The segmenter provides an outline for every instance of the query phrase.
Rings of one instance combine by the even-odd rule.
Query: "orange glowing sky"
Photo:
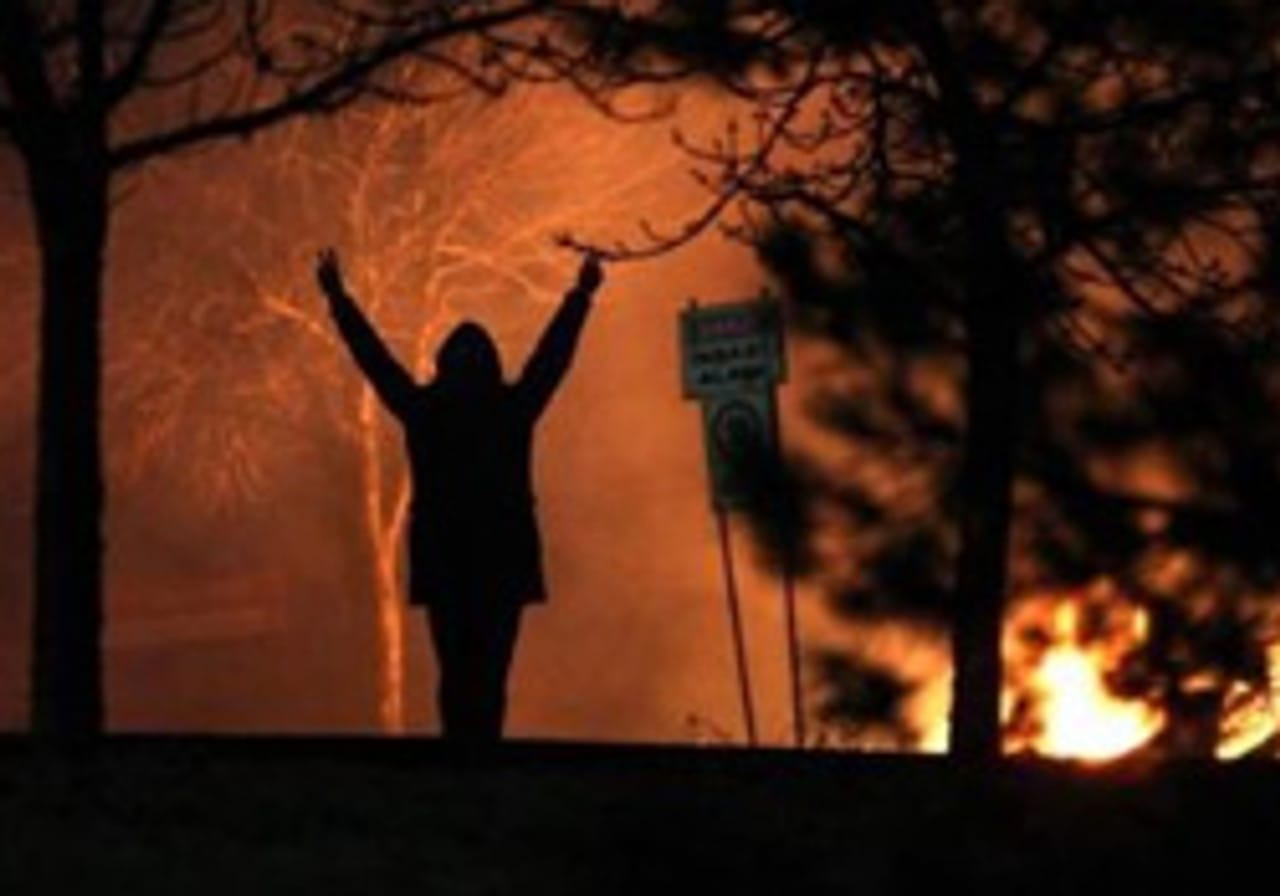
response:
[[[367,179],[369,214],[349,221],[355,190],[331,166],[360,164],[360,127],[377,128],[381,116],[355,124],[306,123],[243,147],[222,148],[141,174],[118,209],[108,271],[107,376],[111,482],[108,672],[113,729],[370,729],[368,628],[357,493],[341,490],[321,467],[342,464],[345,451],[315,405],[353,391],[358,375],[335,349],[256,321],[255,293],[318,313],[309,264],[314,248],[333,242],[343,251],[355,290],[402,354],[411,351],[414,321],[472,316],[496,333],[509,374],[520,362],[577,262],[552,241],[565,230],[597,241],[634,236],[641,216],[678,220],[700,198],[668,138],[671,123],[620,130],[563,96],[545,95],[485,111],[438,115],[419,131],[431,145],[401,145]],[[690,718],[735,733],[739,724],[696,410],[679,397],[674,315],[689,297],[723,301],[758,293],[762,276],[746,249],[714,235],[665,259],[611,269],[570,379],[539,430],[535,467],[552,603],[530,613],[513,674],[511,734],[606,739],[683,740],[693,736]],[[20,434],[4,471],[14,508],[5,517],[6,531],[25,546],[30,451],[32,282],[28,258],[14,258],[8,280],[20,285],[4,308],[10,345],[2,400],[8,431]],[[774,586],[748,572],[749,632],[765,733],[780,739],[788,729]],[[392,168],[408,164],[425,197],[442,194],[461,207],[441,245],[379,246],[362,257],[360,244],[396,231],[375,214],[381,200],[390,215],[453,215],[458,209],[397,208]],[[406,620],[409,730],[433,730],[433,673],[420,617]],[[16,551],[4,581],[4,670],[25,667],[26,575]],[[264,202],[250,191],[307,164],[317,166],[315,194]],[[246,407],[277,399],[309,403],[283,426]],[[452,252],[476,256],[454,279],[432,278],[430,264]],[[12,684],[0,697],[8,725],[21,725],[23,693]],[[370,289],[393,251],[400,270],[381,296]],[[23,228],[21,204],[12,194],[4,209],[10,234]],[[186,414],[199,422],[156,427],[151,417]],[[246,489],[206,508],[204,493]],[[596,197],[629,179],[637,182],[616,197]]]
[[[129,183],[118,205],[108,267],[106,435],[109,443],[108,670],[110,725],[115,730],[376,731],[371,568],[376,561],[362,525],[357,453],[343,427],[355,423],[357,373],[326,333],[309,266],[315,248],[333,243],[343,253],[354,290],[404,359],[423,372],[440,332],[462,316],[478,318],[495,333],[509,374],[521,362],[577,261],[553,242],[563,232],[602,242],[635,237],[640,220],[679,222],[703,197],[669,138],[672,121],[621,129],[564,95],[546,92],[463,109],[366,113],[339,121],[303,122],[245,146],[222,147],[149,169]],[[509,733],[516,736],[665,742],[741,737],[731,649],[703,468],[699,413],[680,397],[675,320],[687,299],[733,300],[758,294],[765,277],[747,248],[712,233],[669,257],[612,267],[568,382],[542,425],[536,444],[536,477],[551,603],[528,614],[512,677]],[[6,343],[0,366],[0,531],[10,548],[0,558],[0,725],[23,725],[27,653],[34,292],[29,230],[14,166],[5,158],[0,206],[6,298],[0,309]],[[1119,706],[1100,682],[1101,659],[1070,647],[1070,633],[1025,681],[1049,693],[1044,752],[1110,756],[1113,744],[1138,745],[1152,726],[1148,707]],[[948,652],[937,632],[895,625],[854,628],[833,618],[816,590],[801,589],[803,640],[892,663],[920,687],[906,711],[932,750],[943,746]],[[779,585],[758,565],[746,532],[738,532],[748,645],[764,741],[784,743],[790,730]],[[434,733],[434,674],[421,617],[404,615],[407,729]],[[812,378],[828,375],[821,352],[792,344],[792,378],[781,394],[786,436],[837,454],[801,418],[801,400]],[[725,107],[691,93],[678,123],[707,132],[723,122]],[[390,419],[376,412],[374,457],[392,477],[402,468]]]

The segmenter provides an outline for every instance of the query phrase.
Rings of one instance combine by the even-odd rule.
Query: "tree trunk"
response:
[[[999,144],[987,122],[933,0],[920,0],[912,9],[912,29],[934,76],[943,123],[954,152],[954,179],[967,252],[964,279],[965,334],[968,367],[965,397],[967,422],[960,484],[960,544],[952,621],[953,679],[949,752],[961,762],[979,763],[997,759],[1001,752],[1000,706],[1002,685],[1001,638],[1004,613],[1018,421],[1019,341],[1024,300],[1020,262],[1009,241]]]
[[[386,523],[384,506],[384,477],[377,403],[371,388],[362,385],[358,417],[365,526],[372,558],[372,584],[375,606],[375,630],[377,659],[376,680],[377,715],[381,731],[390,734],[402,734],[405,729],[404,686],[404,638],[402,608],[402,589],[395,565],[400,527]]]
[[[39,378],[36,489],[35,616],[30,723],[35,734],[63,744],[88,741],[101,733],[104,722],[101,650],[103,586],[103,487],[101,467],[100,411],[102,263],[107,230],[107,177],[104,169],[82,156],[77,164],[55,151],[49,155],[64,160],[45,162],[38,155],[29,159],[29,176],[41,255],[42,311],[39,330]]]
[[[1010,535],[1017,406],[1018,328],[1006,287],[987,277],[970,284],[967,317],[968,379],[966,385],[967,425],[960,485],[960,540],[952,641],[954,673],[950,744],[952,754],[963,761],[979,761],[999,757],[1001,749],[1000,703],[1002,687],[1001,639],[1007,581],[1007,555]]]

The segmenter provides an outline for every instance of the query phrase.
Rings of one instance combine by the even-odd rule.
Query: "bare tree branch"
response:
[[[547,9],[550,0],[531,0],[503,9],[429,23],[420,28],[390,36],[299,89],[289,88],[283,98],[236,113],[229,113],[179,126],[171,130],[137,138],[114,148],[110,153],[111,165],[117,169],[137,164],[156,156],[210,140],[246,136],[299,113],[334,110],[356,99],[364,90],[363,82],[392,60],[434,43],[519,22]]]
[[[720,222],[726,210],[741,196],[754,193],[753,179],[769,169],[774,151],[786,140],[789,127],[820,77],[823,53],[819,50],[811,54],[807,66],[794,91],[786,95],[783,103],[767,124],[762,124],[762,133],[756,145],[745,153],[737,150],[737,129],[732,127],[726,143],[707,148],[697,147],[677,135],[677,141],[685,152],[696,160],[720,166],[717,182],[703,181],[711,190],[712,196],[703,209],[684,221],[675,232],[661,233],[647,221],[641,221],[644,244],[640,246],[619,242],[611,246],[597,246],[569,234],[558,236],[559,244],[579,252],[593,252],[610,261],[637,261],[661,256],[692,241]]]
[[[35,24],[25,3],[0,3],[0,69],[11,97],[15,115],[12,121],[19,126],[17,135],[21,138],[24,129],[20,126],[23,120],[41,119],[51,113],[58,105],[40,53]]]
[[[135,87],[146,70],[161,36],[171,21],[175,0],[151,0],[140,30],[125,62],[107,81],[105,92],[105,101],[108,106],[115,106]]]
[[[77,99],[97,114],[101,114],[98,102],[104,75],[104,0],[78,0],[77,7],[78,43],[78,68],[79,90]]]

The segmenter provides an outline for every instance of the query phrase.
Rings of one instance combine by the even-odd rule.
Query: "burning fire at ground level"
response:
[[[1169,733],[1176,726],[1169,707],[1155,694],[1125,695],[1114,685],[1123,675],[1123,665],[1149,643],[1151,622],[1148,610],[1113,599],[1101,606],[1091,600],[1087,592],[1027,598],[1015,610],[1006,627],[1004,716],[1006,754],[1029,754],[1096,764],[1136,755],[1177,755],[1185,751]],[[1188,687],[1216,706],[1211,718],[1215,730],[1213,756],[1221,760],[1274,754],[1278,730],[1275,682],[1280,675],[1280,643],[1266,647],[1266,673],[1264,681],[1217,681],[1206,672]],[[946,742],[946,718],[937,718],[925,738],[926,745],[940,749]],[[1087,622],[1086,616],[1100,613],[1102,618]]]

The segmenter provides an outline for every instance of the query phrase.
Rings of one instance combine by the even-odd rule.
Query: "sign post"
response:
[[[772,474],[779,457],[780,428],[775,401],[775,386],[787,377],[779,303],[764,296],[758,300],[701,307],[692,301],[679,317],[683,396],[701,403],[706,454],[713,510],[716,515],[744,717],[749,744],[757,741],[743,628],[732,558],[728,513],[762,507],[769,488],[780,480]],[[790,560],[785,558],[783,572],[784,594],[791,679],[793,724],[797,746],[804,744],[804,725],[800,689],[798,641]]]

